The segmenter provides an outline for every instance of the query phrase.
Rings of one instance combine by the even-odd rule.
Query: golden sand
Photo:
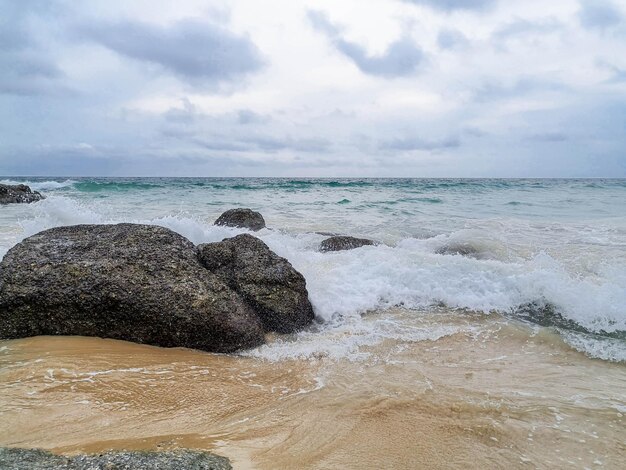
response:
[[[462,332],[433,341],[410,342],[389,340],[363,351],[370,354],[361,360],[335,359],[324,357],[272,362],[256,358],[218,355],[183,349],[164,349],[111,340],[76,337],[44,337],[0,342],[0,445],[46,448],[59,453],[96,452],[112,449],[151,449],[184,447],[210,450],[230,458],[236,468],[282,469],[299,468],[623,468],[626,457],[626,366],[590,359],[566,346],[557,336],[544,329],[534,334],[524,325],[510,325],[502,317],[471,316],[458,320],[477,324],[476,332]]]

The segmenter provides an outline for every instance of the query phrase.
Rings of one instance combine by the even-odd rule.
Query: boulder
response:
[[[262,215],[258,212],[252,211],[251,209],[241,208],[227,210],[218,218],[213,225],[217,225],[248,229],[253,231],[257,231],[265,227],[265,221]]]
[[[243,299],[200,263],[196,247],[184,237],[168,229],[156,226],[129,224],[112,225],[82,225],[53,228],[29,237],[9,250],[0,264],[0,338],[17,338],[40,335],[78,335],[111,338],[167,347],[188,347],[207,351],[228,352],[259,345],[264,342],[263,326],[258,316]]]
[[[0,184],[0,204],[19,203],[32,203],[46,198],[37,191],[32,191],[30,187],[24,184],[12,185]]]
[[[324,252],[335,251],[349,250],[365,246],[376,245],[374,241],[368,239],[351,237],[352,236],[333,236],[321,242],[320,251]]]
[[[263,241],[248,234],[244,234],[215,243],[203,244],[198,246],[200,260],[207,269],[216,275],[226,284],[239,293],[260,316],[266,331],[275,331],[281,333],[289,333],[301,329],[312,322],[314,315],[308,296],[305,279],[288,261],[271,251]]]
[[[46,451],[37,449],[5,448],[0,448],[0,468],[7,470],[51,470],[129,470],[133,469],[152,470],[228,470],[232,469],[228,459],[206,452],[191,450],[155,451],[114,451],[93,455],[82,455],[66,456],[56,455]]]

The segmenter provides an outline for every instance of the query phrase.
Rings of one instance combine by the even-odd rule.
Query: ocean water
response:
[[[206,449],[228,457],[238,469],[407,468],[622,469],[626,453],[626,180],[228,179],[186,178],[9,178],[1,182],[25,182],[48,197],[38,203],[0,206],[0,257],[23,238],[50,227],[70,224],[133,222],[157,224],[177,231],[196,243],[222,240],[243,231],[212,224],[226,208],[249,207],[262,212],[269,227],[254,233],[304,274],[318,321],[297,335],[269,335],[267,345],[229,356],[179,348],[160,348],[107,339],[74,337],[40,337],[0,341],[0,445],[44,448],[57,453],[96,452],[119,449]],[[380,244],[343,252],[319,253],[318,246],[326,236],[318,232],[370,237]]]
[[[225,178],[4,178],[1,183],[24,182],[48,197],[34,204],[0,206],[0,256],[23,238],[53,226],[92,223],[138,222],[162,225],[182,234],[195,243],[217,241],[243,231],[213,226],[213,222],[226,208],[249,207],[262,213],[269,227],[255,234],[304,274],[318,321],[313,327],[295,336],[279,337],[264,346],[243,354],[272,361],[320,357],[360,360],[370,355],[367,349],[391,340],[430,341],[461,331],[479,333],[480,326],[470,323],[423,322],[424,317],[443,311],[459,315],[497,315],[515,323],[529,320],[527,305],[538,311],[547,305],[556,318],[550,329],[568,346],[593,358],[616,362],[626,362],[626,180],[470,179],[317,179]],[[378,245],[338,253],[320,253],[317,246],[326,237],[318,232],[363,236],[379,241]],[[539,327],[529,322],[528,335],[536,334]],[[399,316],[387,313],[399,307],[406,313]]]

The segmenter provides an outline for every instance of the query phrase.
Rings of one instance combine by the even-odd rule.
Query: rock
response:
[[[372,240],[347,236],[334,236],[322,241],[320,247],[320,251],[324,252],[333,251],[349,250],[365,246],[375,245],[376,243]]]
[[[523,304],[512,310],[516,317],[544,327],[554,327],[563,330],[567,330],[594,336],[626,340],[626,330],[616,330],[612,331],[598,330],[591,330],[564,316],[558,309],[558,307],[551,303],[542,299],[536,301]]]
[[[178,450],[158,452],[150,451],[128,451],[120,452],[114,451],[93,455],[60,456],[38,449],[0,448],[0,468],[7,470],[132,470],[226,470],[232,469],[228,459],[207,452],[187,450]]]
[[[451,243],[438,248],[435,253],[443,255],[459,255],[469,257],[479,258],[480,252],[477,248],[467,243]]]
[[[184,237],[168,229],[156,226],[129,224],[112,225],[81,225],[53,228],[29,237],[9,250],[0,264],[0,338],[17,338],[40,335],[80,335],[118,339],[166,347],[188,347],[207,351],[228,352],[259,345],[264,342],[263,326],[258,316],[240,296],[200,264],[196,247]]]
[[[225,283],[241,295],[260,316],[266,331],[275,331],[281,333],[288,333],[301,329],[312,322],[314,315],[308,296],[305,279],[288,261],[272,252],[263,241],[248,234],[244,234],[215,243],[203,244],[198,247],[200,260],[206,268],[216,275]]]
[[[518,317],[541,326],[548,327],[552,326],[586,333],[588,331],[573,321],[565,318],[562,315],[553,304],[541,301],[537,301],[521,305],[514,309],[514,314]]]
[[[253,211],[250,209],[239,208],[228,210],[218,217],[214,224],[215,225],[227,226],[241,228],[246,228],[254,231],[258,231],[266,226],[263,216],[258,212]]]
[[[19,203],[32,203],[46,198],[37,191],[32,191],[30,187],[24,184],[10,185],[0,184],[0,204]]]

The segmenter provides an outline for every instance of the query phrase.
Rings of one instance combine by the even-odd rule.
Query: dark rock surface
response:
[[[0,264],[0,338],[17,338],[41,335],[78,335],[111,338],[167,347],[188,347],[207,351],[228,352],[256,346],[264,342],[263,326],[258,316],[240,296],[200,264],[196,247],[184,237],[168,229],[156,226],[129,224],[112,225],[82,225],[53,228],[29,237],[9,250]]]
[[[97,455],[78,455],[69,457],[57,455],[38,449],[0,448],[0,468],[4,470],[160,470],[228,470],[232,469],[228,459],[206,452],[186,450],[181,450],[158,452],[135,451],[131,452],[109,452]]]
[[[225,283],[241,295],[260,316],[266,331],[275,331],[281,333],[289,333],[300,329],[311,323],[314,316],[312,307],[309,301],[305,278],[285,259],[272,252],[263,241],[248,234],[244,234],[215,243],[203,244],[198,246],[200,260],[206,268],[215,274]]]
[[[30,187],[24,184],[10,185],[0,184],[0,204],[19,203],[29,203],[38,201],[46,198],[37,191],[32,191]]]
[[[554,304],[541,300],[523,304],[514,309],[513,313],[516,317],[544,327],[554,327],[559,329],[573,331],[599,337],[612,338],[626,340],[626,330],[619,330],[607,332],[603,330],[595,331],[590,330],[563,315]]]
[[[262,215],[258,212],[253,211],[250,209],[239,208],[235,209],[231,209],[226,211],[215,221],[214,225],[227,226],[241,228],[246,228],[255,231],[257,231],[265,227],[265,221]]]
[[[376,243],[372,240],[347,236],[334,236],[322,241],[320,247],[320,251],[324,252],[333,251],[349,250],[364,246],[375,245]]]

